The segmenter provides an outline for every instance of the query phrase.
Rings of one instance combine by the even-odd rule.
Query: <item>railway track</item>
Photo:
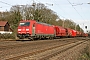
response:
[[[21,46],[26,43],[27,46],[28,44],[32,43],[32,41],[30,43],[29,40],[28,41],[27,40],[15,40],[14,41],[13,40],[11,41],[11,40],[7,40],[6,41],[4,40],[4,41],[0,41],[0,50],[1,48],[11,48],[11,47],[15,47],[15,46]],[[61,41],[64,41],[64,40],[72,40],[73,38],[55,39],[55,40],[61,40]],[[33,43],[39,43],[37,41]],[[41,40],[38,40],[42,42]],[[25,41],[25,42],[24,41]],[[50,41],[51,42],[51,41]],[[23,42],[24,42],[24,43]],[[28,42],[29,42],[29,43]]]
[[[50,49],[45,49],[45,51],[39,50],[39,53],[37,50],[34,54],[33,52],[33,55],[30,55],[26,60],[28,59],[33,60],[48,60],[53,57],[63,52],[65,52],[65,51],[70,49],[81,44],[85,42],[86,41],[77,41],[79,42],[75,42],[67,44],[61,46],[57,46],[49,48]],[[21,60],[23,60],[22,58]]]
[[[29,59],[33,59],[34,60],[34,59],[39,60],[48,59],[58,54],[60,54],[60,53],[65,51],[78,45],[83,43],[84,41],[85,43],[85,40],[81,41],[83,40],[79,41],[77,40],[73,41],[72,39],[70,40],[71,39],[67,40],[69,39],[65,40],[64,39],[62,40],[54,40],[50,41],[52,40],[48,41],[41,41],[39,42],[35,41],[31,42],[31,41],[27,43],[21,43],[23,44],[19,43],[21,44],[16,44],[9,46],[10,45],[6,46],[3,47],[3,46],[4,45],[0,46],[0,53],[4,55],[1,55],[0,56],[1,56],[0,59],[0,60],[4,60],[2,59],[7,60],[17,60],[22,59],[20,60],[25,59],[22,57],[26,57],[29,56]],[[16,51],[17,49],[18,51],[15,53],[9,54],[8,52],[5,57],[4,54],[6,53],[2,53],[6,51],[9,52],[12,50],[12,52]],[[19,49],[23,49],[21,48],[25,49],[25,47],[27,47],[26,49],[25,51],[23,50],[24,51],[20,50],[20,53],[19,51],[18,53]],[[27,49],[27,48],[31,48],[29,49]],[[30,47],[28,47],[26,46],[28,46]],[[55,52],[56,51],[58,52]],[[23,52],[25,53],[22,53]]]

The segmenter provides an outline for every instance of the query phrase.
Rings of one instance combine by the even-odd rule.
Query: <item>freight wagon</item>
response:
[[[66,28],[67,32],[67,36],[70,37],[76,37],[77,35],[76,36],[76,31],[72,29],[68,28]]]
[[[67,36],[66,29],[60,26],[54,26],[55,31],[56,33],[56,37],[66,37]]]

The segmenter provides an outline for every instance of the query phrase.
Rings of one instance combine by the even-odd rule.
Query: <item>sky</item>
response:
[[[42,3],[46,5],[47,7],[47,8],[51,9],[55,12],[56,12],[57,15],[62,19],[69,19],[73,21],[77,24],[79,24],[82,29],[84,29],[84,31],[89,30],[90,30],[90,4],[86,4],[89,3],[90,3],[90,0],[0,0],[0,11],[3,11],[1,12],[8,10],[9,11],[11,7],[11,6],[16,5],[23,5],[30,4],[30,6],[33,2],[33,1],[37,3]],[[85,29],[85,26],[87,26],[87,29]]]

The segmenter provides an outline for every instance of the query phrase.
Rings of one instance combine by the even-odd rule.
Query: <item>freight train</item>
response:
[[[23,39],[27,38],[31,40],[36,39],[47,39],[45,38],[51,39],[55,38],[68,37],[87,37],[88,35],[88,34],[77,31],[69,28],[66,28],[59,26],[52,25],[40,22],[38,22],[34,20],[23,20],[21,21],[20,21],[17,32],[17,36],[19,39]]]

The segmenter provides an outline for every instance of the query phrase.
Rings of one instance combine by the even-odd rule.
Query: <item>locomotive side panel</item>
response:
[[[43,37],[41,38],[46,37],[44,38],[49,37],[53,37],[55,33],[54,30],[53,26],[42,23],[36,23],[36,33],[35,31],[36,35],[41,36],[40,38]]]

